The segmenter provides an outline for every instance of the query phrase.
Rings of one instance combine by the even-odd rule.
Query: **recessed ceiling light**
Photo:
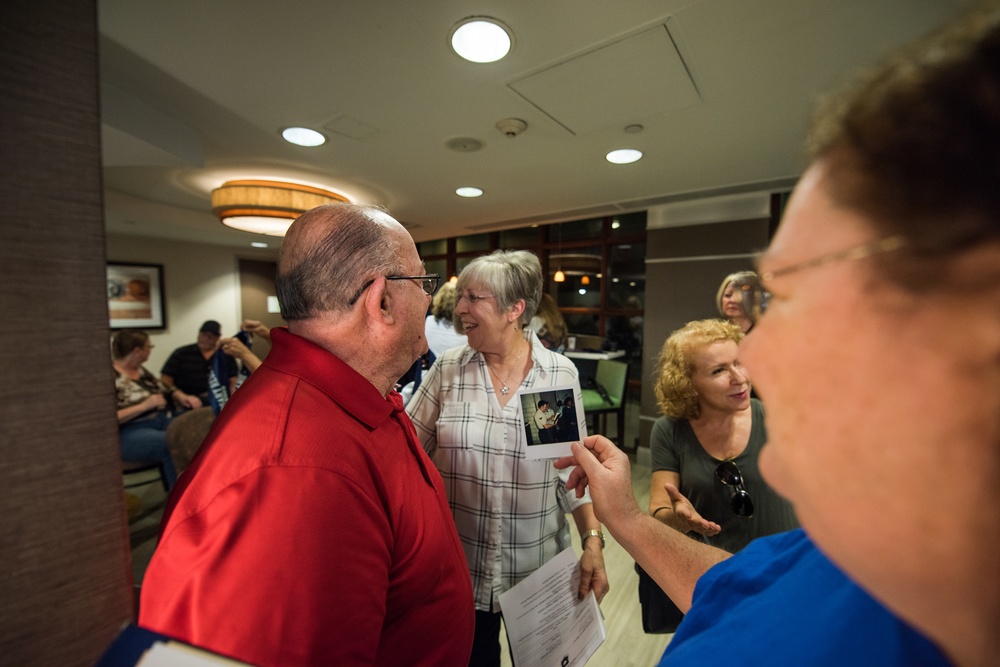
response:
[[[306,147],[313,147],[321,145],[326,142],[326,137],[322,134],[312,129],[301,127],[289,127],[282,130],[282,137],[287,141],[293,144]]]
[[[644,154],[640,151],[635,149],[619,149],[610,152],[606,155],[606,159],[610,162],[616,164],[627,164],[635,162],[642,158]]]
[[[251,242],[250,246],[257,248],[267,248],[269,244],[262,242]]]
[[[449,41],[454,51],[463,58],[472,62],[481,63],[495,62],[505,57],[512,47],[512,33],[508,27],[498,20],[488,17],[477,16],[464,19],[455,25],[450,32]]]
[[[455,190],[456,194],[462,197],[472,198],[481,196],[483,194],[483,190],[479,188],[475,187],[461,187]]]

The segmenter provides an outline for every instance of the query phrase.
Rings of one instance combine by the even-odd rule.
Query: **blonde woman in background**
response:
[[[535,332],[544,347],[558,353],[562,353],[565,349],[567,334],[567,325],[553,297],[547,293],[543,293],[536,312],[529,322],[528,328]]]
[[[725,277],[720,286],[716,298],[716,304],[719,312],[725,319],[738,326],[745,335],[754,327],[747,298],[746,291],[741,288],[750,281],[756,282],[758,278],[756,273],[752,271],[741,271],[732,273]]]
[[[430,352],[436,357],[440,357],[446,350],[465,345],[468,337],[456,331],[452,320],[456,302],[456,291],[454,283],[446,282],[440,286],[433,299],[430,313],[425,320],[425,334]]]

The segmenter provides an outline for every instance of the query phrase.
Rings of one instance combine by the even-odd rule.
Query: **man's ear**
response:
[[[391,295],[387,287],[388,283],[384,276],[380,276],[373,283],[366,292],[364,304],[365,309],[371,321],[386,324],[391,324],[393,320],[393,310],[391,300]]]

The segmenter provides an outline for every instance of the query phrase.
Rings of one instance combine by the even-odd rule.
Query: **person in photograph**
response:
[[[537,409],[532,417],[539,434],[540,443],[545,444],[549,444],[555,442],[555,428],[557,424],[558,414],[551,407],[549,402],[545,400],[540,400],[537,404]]]
[[[580,598],[593,591],[600,602],[609,588],[603,557],[604,537],[586,494],[581,499],[565,489],[565,474],[559,474],[548,460],[526,460],[529,432],[519,401],[513,400],[519,390],[539,394],[551,387],[578,385],[577,370],[570,360],[545,348],[527,325],[541,298],[542,274],[538,257],[527,251],[498,251],[472,260],[461,272],[456,288],[455,327],[468,337],[468,345],[446,351],[433,365],[407,407],[421,442],[444,477],[455,522],[464,547],[475,599],[476,637],[469,666],[499,666],[501,617],[498,597],[572,544],[566,514],[571,513],[582,539]]]
[[[559,415],[555,432],[556,442],[569,442],[579,440],[579,428],[576,410],[576,405],[574,397],[571,394],[566,396],[561,407],[559,409]]]

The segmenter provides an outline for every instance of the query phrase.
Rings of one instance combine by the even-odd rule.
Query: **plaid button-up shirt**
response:
[[[557,471],[550,460],[527,460],[525,419],[516,397],[501,408],[491,383],[483,355],[468,346],[448,350],[434,363],[407,408],[420,440],[441,473],[470,570],[476,610],[499,611],[497,597],[571,544],[567,514],[590,501],[589,494],[579,499],[564,486],[569,471]],[[547,387],[575,385],[576,405],[582,405],[576,368],[568,358],[545,349],[533,332],[529,332],[533,364],[520,389],[543,390]]]

